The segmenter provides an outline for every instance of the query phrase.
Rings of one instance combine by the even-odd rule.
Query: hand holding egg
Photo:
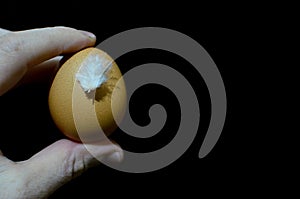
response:
[[[0,198],[46,198],[57,189],[96,163],[95,158],[104,158],[114,162],[120,162],[122,158],[122,149],[117,145],[103,142],[97,145],[90,144],[88,145],[94,149],[96,156],[93,156],[88,152],[83,144],[66,139],[61,139],[50,145],[26,160],[15,162],[11,161],[0,151]],[[86,47],[93,46],[96,38],[93,34],[87,32],[65,27],[51,27],[12,32],[8,30],[0,29],[0,97],[18,85],[23,84],[25,80],[39,80],[43,78],[47,79],[52,74],[61,54],[75,53]],[[65,63],[66,68],[62,67],[55,78],[53,84],[50,94],[50,102],[51,110],[57,113],[57,122],[68,136],[76,140],[76,131],[68,131],[74,129],[71,118],[71,105],[65,102],[70,99],[72,86],[72,82],[76,79],[72,74],[65,74],[67,78],[65,79],[61,76],[63,71],[68,70],[74,74],[76,73],[76,68],[81,63],[77,56],[75,56]],[[104,127],[106,133],[111,133],[116,126],[111,117],[109,102],[110,101],[109,92],[105,92],[106,88],[112,88],[107,85],[114,85],[115,78],[120,79],[121,75],[116,65],[112,62],[110,70],[106,72],[100,88],[97,88],[95,102],[96,109],[99,110],[99,115],[103,116],[99,121]],[[101,51],[92,48],[79,52],[82,59],[87,55],[89,51],[93,54],[104,55]],[[16,133],[16,139],[19,133],[23,133],[26,129],[19,132],[14,132],[4,128],[1,131],[2,135],[12,133]],[[123,88],[119,94],[121,101],[125,98],[125,90]],[[26,151],[21,148],[18,152],[26,156]],[[39,116],[29,115],[33,121]],[[120,114],[122,111],[122,103],[117,103],[120,105]],[[4,117],[3,123],[10,122]],[[17,118],[12,122],[19,124]],[[35,122],[29,124],[34,128]],[[13,143],[14,148],[19,143]],[[8,106],[12,104],[6,104],[3,106]],[[8,95],[3,97],[12,97]],[[99,85],[98,81],[95,85]],[[25,87],[21,89],[29,89]],[[61,108],[65,106],[65,110]],[[71,126],[64,126],[66,124]]]

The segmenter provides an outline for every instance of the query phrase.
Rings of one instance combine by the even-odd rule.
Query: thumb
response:
[[[109,143],[101,143],[101,145],[90,146],[95,150],[97,157],[93,157],[86,149],[84,145],[64,139],[59,141],[58,141],[46,148],[28,160],[21,163],[23,169],[24,179],[27,188],[26,191],[30,192],[25,194],[34,197],[45,197],[49,195],[62,185],[79,175],[88,168],[95,165],[98,162],[97,159],[107,159],[114,162],[121,162],[123,155],[122,151],[119,146]]]

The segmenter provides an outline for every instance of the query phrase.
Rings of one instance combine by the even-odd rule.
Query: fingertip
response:
[[[56,31],[61,32],[61,35],[65,35],[68,34],[71,38],[71,35],[78,35],[75,37],[80,38],[81,38],[86,41],[84,45],[83,43],[83,47],[86,47],[95,45],[96,39],[96,35],[91,32],[85,30],[81,30],[70,27],[64,26],[53,26],[55,27],[51,27]]]
[[[87,37],[91,40],[93,41],[97,39],[96,38],[95,34],[92,33],[87,31],[82,30],[78,30],[80,33]]]

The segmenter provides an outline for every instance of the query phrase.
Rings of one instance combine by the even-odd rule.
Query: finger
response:
[[[44,61],[63,53],[69,53],[77,51],[85,47],[95,45],[95,36],[91,33],[84,31],[77,30],[72,28],[64,27],[52,27],[50,28],[41,28],[15,32],[11,32],[2,46],[6,46],[4,50],[8,50],[8,53],[12,56],[19,57],[16,61],[18,65],[34,66]]]
[[[6,34],[0,38],[0,59],[1,57],[0,66],[0,95],[7,91],[17,83],[23,76],[29,68],[61,54],[75,52],[85,47],[91,46],[95,44],[95,36],[92,34],[87,32],[65,27],[54,27],[50,28],[46,28],[27,30],[26,31],[12,32]]]
[[[54,191],[62,185],[75,177],[79,175],[88,168],[92,166],[97,162],[95,158],[88,152],[83,144],[76,143],[69,140],[60,140],[40,152],[27,161],[20,164],[24,169],[24,175],[25,183],[27,183],[27,191],[34,191],[32,197],[43,194],[50,193]],[[116,145],[108,143],[102,143],[101,145],[93,146],[94,150],[97,154],[97,159],[102,158],[109,159],[114,162],[120,162],[123,156],[121,148]]]

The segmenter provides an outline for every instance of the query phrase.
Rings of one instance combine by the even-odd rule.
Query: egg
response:
[[[113,59],[107,53],[97,48],[91,47],[82,50],[69,57],[60,67],[54,78],[50,88],[48,101],[50,113],[54,122],[61,132],[70,139],[81,143],[83,139],[91,141],[96,138],[97,128],[93,123],[94,114],[105,135],[109,136],[113,132],[115,131],[124,116],[127,100],[125,83],[119,68]],[[80,128],[80,136],[78,124],[75,121],[76,117],[81,119]],[[86,111],[86,106],[93,106],[93,111]],[[74,105],[74,99],[76,99],[76,103]],[[77,111],[75,116],[74,110]]]

